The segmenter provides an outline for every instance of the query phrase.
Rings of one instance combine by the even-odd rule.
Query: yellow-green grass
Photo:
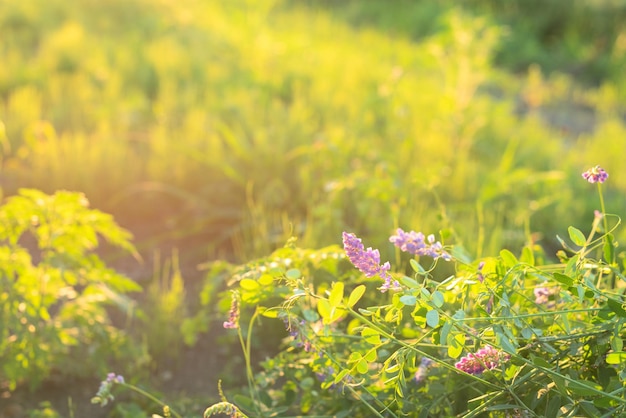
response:
[[[490,61],[504,31],[485,20],[452,8],[441,13],[440,31],[419,41],[369,28],[354,28],[329,12],[276,1],[99,1],[25,0],[0,8],[3,43],[0,52],[0,119],[4,124],[2,168],[3,188],[7,195],[24,186],[53,190],[60,188],[84,191],[93,204],[133,223],[147,220],[155,225],[180,229],[179,235],[209,229],[218,246],[228,241],[241,258],[264,254],[294,233],[305,247],[339,242],[341,230],[355,231],[386,253],[385,238],[396,226],[433,232],[448,228],[472,254],[523,245],[534,231],[550,239],[583,216],[590,220],[597,201],[594,189],[580,179],[580,171],[599,163],[610,172],[608,210],[619,213],[626,205],[619,196],[626,188],[626,172],[619,160],[625,140],[617,88],[609,83],[598,90],[581,90],[565,76],[542,77],[536,70],[518,80],[493,68]],[[563,103],[585,103],[596,109],[581,136],[566,130],[577,115],[557,121],[563,129],[547,129],[551,106],[561,110]]]

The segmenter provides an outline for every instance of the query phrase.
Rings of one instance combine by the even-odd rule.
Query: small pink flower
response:
[[[598,164],[596,166],[582,173],[582,177],[590,183],[604,183],[608,178],[608,173],[602,168]]]
[[[477,375],[482,373],[486,370],[490,370],[495,368],[510,358],[508,354],[496,349],[489,345],[488,345],[474,353],[470,353],[455,364],[455,367],[460,370],[470,374]]]

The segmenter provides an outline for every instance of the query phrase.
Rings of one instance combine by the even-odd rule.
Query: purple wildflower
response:
[[[488,345],[474,353],[470,353],[455,364],[455,367],[460,370],[470,374],[477,375],[482,373],[486,370],[491,370],[497,367],[502,363],[508,360],[510,357],[509,355]]]
[[[450,254],[443,250],[443,247],[441,243],[435,240],[435,236],[431,234],[426,238],[423,233],[414,231],[406,232],[400,228],[398,228],[395,235],[391,236],[389,240],[402,251],[415,255],[421,256],[426,255],[435,259],[442,258],[447,261],[451,260]]]
[[[112,389],[115,384],[124,384],[124,379],[122,375],[117,375],[114,373],[109,373],[105,380],[101,381],[98,391],[94,397],[91,400],[92,403],[97,404],[104,406],[113,401],[114,397],[111,392]]]
[[[305,328],[306,324],[306,320],[296,321],[298,320],[293,320],[291,316],[285,315],[282,319],[288,332],[293,339],[297,347],[303,347],[306,352],[310,352],[314,351],[312,343],[308,337]]]
[[[551,292],[549,288],[545,287],[538,287],[534,289],[535,303],[538,304],[542,304],[547,303],[551,294]]]
[[[433,366],[434,362],[434,361],[426,357],[422,357],[420,364],[415,374],[414,379],[416,383],[420,383],[426,378],[428,371],[429,368]]]
[[[109,373],[107,376],[107,377],[106,381],[110,383],[124,383],[124,377],[121,375],[117,375],[114,373]]]
[[[484,277],[482,273],[482,270],[486,262],[482,261],[478,264],[477,269],[478,271],[477,276],[478,280],[482,283],[484,281]]]
[[[240,312],[239,307],[239,294],[237,291],[233,291],[232,294],[231,306],[229,312],[229,319],[223,323],[223,327],[227,329],[238,329],[239,316]]]
[[[538,287],[534,289],[535,303],[538,305],[543,305],[548,309],[552,308],[557,304],[553,299],[551,302],[550,297],[558,294],[560,289],[558,287],[554,288],[550,288],[545,286],[543,287]]]
[[[365,249],[361,240],[355,234],[343,232],[343,239],[344,249],[348,258],[354,266],[369,278],[379,275],[385,282],[379,289],[384,292],[390,289],[399,289],[400,285],[398,281],[393,279],[388,272],[390,268],[389,262],[385,262],[384,264],[380,265],[380,254],[378,250],[370,248]]]
[[[590,183],[604,183],[608,178],[608,173],[602,168],[598,164],[596,166],[582,173],[582,177]]]
[[[486,312],[489,314],[491,314],[493,309],[494,300],[494,296],[492,295],[491,295],[485,307]]]

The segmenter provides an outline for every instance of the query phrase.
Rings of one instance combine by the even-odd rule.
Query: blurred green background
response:
[[[569,224],[588,232],[598,201],[595,188],[582,180],[581,172],[599,163],[611,174],[605,186],[607,212],[621,214],[626,208],[626,169],[622,163],[626,140],[626,2],[622,0],[432,0],[428,1],[338,0],[107,0],[0,0],[0,184],[5,198],[28,186],[50,192],[61,189],[84,192],[94,208],[113,214],[117,222],[135,234],[138,250],[149,257],[160,248],[177,246],[187,283],[201,280],[196,263],[220,258],[239,262],[266,255],[295,235],[300,246],[315,248],[340,243],[341,231],[354,231],[389,260],[394,252],[387,239],[396,227],[443,234],[446,241],[462,245],[473,258],[493,254],[503,247],[516,251],[529,242],[541,244],[552,257]],[[149,265],[132,274],[149,282],[154,276]]]
[[[51,191],[61,188],[85,192],[93,206],[114,214],[124,226],[148,236],[202,237],[203,244],[243,258],[266,253],[293,233],[306,247],[336,243],[342,229],[355,230],[380,242],[396,225],[433,231],[452,225],[469,252],[478,254],[501,245],[519,246],[526,238],[517,235],[527,221],[548,240],[569,223],[590,215],[588,186],[580,183],[580,171],[600,163],[611,173],[610,189],[618,191],[625,187],[620,164],[626,84],[623,76],[626,42],[624,2],[596,1],[372,1],[228,1],[45,1],[2,1],[2,63],[0,77],[2,136],[2,186],[6,196],[25,186]]]

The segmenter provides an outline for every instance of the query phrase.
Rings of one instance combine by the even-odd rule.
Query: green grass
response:
[[[49,192],[64,188],[84,192],[94,207],[113,214],[118,222],[142,237],[137,247],[150,254],[161,239],[189,240],[180,253],[184,287],[175,261],[155,277],[147,298],[155,306],[147,318],[157,318],[146,339],[159,338],[159,324],[177,324],[180,315],[187,317],[180,330],[189,341],[208,326],[202,315],[212,319],[223,280],[216,272],[202,295],[207,314],[183,305],[180,298],[197,290],[197,278],[187,275],[184,262],[191,252],[243,262],[266,256],[294,235],[302,249],[340,244],[342,230],[356,232],[366,245],[381,249],[381,258],[405,267],[387,239],[396,227],[440,234],[443,241],[465,248],[472,260],[536,242],[546,248],[547,257],[553,257],[570,224],[590,226],[597,200],[595,189],[581,178],[581,171],[600,163],[611,175],[604,187],[607,212],[621,214],[626,210],[626,169],[621,161],[625,144],[626,80],[623,75],[625,27],[622,1],[557,0],[547,3],[523,0],[410,1],[321,1],[75,0],[0,0],[0,184],[3,196],[14,195],[19,187],[33,187]],[[177,332],[150,346],[157,356],[165,351]],[[618,231],[616,241],[624,241],[626,234]]]
[[[565,229],[561,215],[590,216],[591,206],[577,196],[584,188],[578,174],[591,165],[602,164],[611,174],[609,199],[624,189],[619,153],[624,136],[620,115],[624,102],[620,84],[607,76],[600,90],[584,88],[567,76],[533,71],[515,78],[492,65],[507,59],[501,52],[507,41],[523,33],[524,17],[507,10],[486,1],[467,2],[455,9],[445,1],[384,9],[375,1],[318,7],[296,2],[220,2],[115,1],[104,4],[87,0],[74,2],[26,0],[1,9],[0,22],[5,37],[0,74],[0,118],[6,129],[2,158],[3,188],[7,195],[24,185],[50,191],[62,188],[84,191],[95,206],[114,213],[124,224],[149,223],[179,236],[210,232],[215,248],[231,248],[241,259],[267,253],[293,234],[307,247],[337,243],[342,229],[356,230],[379,243],[397,225],[435,232],[454,224],[456,237],[474,254],[501,246],[518,247],[529,238],[514,231],[542,232],[548,240]],[[586,9],[576,6],[566,17],[568,31]],[[589,122],[578,125],[580,109]],[[578,38],[571,38],[580,50],[586,44]],[[530,30],[535,37],[540,33],[537,21]],[[522,48],[521,59],[536,59]],[[549,45],[540,44],[544,53],[550,54]],[[615,21],[608,37],[620,28]]]

